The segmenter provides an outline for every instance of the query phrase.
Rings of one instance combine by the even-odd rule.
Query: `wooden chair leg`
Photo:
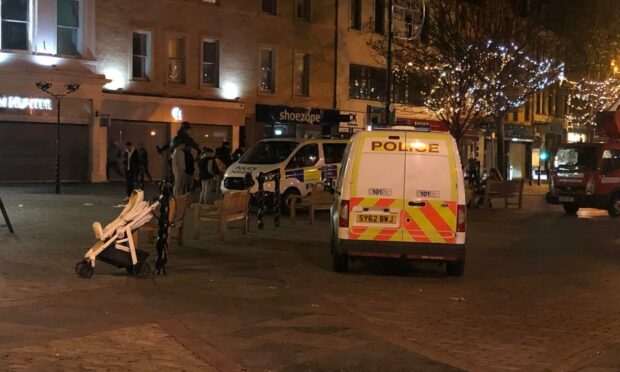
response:
[[[195,208],[194,210],[193,217],[194,235],[194,239],[197,240],[199,239],[199,222],[200,222],[199,218],[200,210],[199,208]]]

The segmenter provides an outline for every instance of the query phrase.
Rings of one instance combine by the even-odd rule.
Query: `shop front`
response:
[[[175,136],[180,124],[185,121],[191,124],[190,136],[201,146],[206,146],[214,149],[221,146],[223,142],[230,142],[234,150],[238,147],[240,128],[244,123],[244,104],[237,102],[201,100],[105,93],[102,106],[102,115],[109,118],[109,125],[107,135],[107,152],[106,156],[108,164],[118,164],[126,141],[130,142],[137,148],[142,147],[147,151],[149,172],[154,179],[161,179],[168,171],[168,153],[159,154],[156,146],[162,146]],[[109,180],[123,179],[114,166],[108,168]]]
[[[338,136],[340,117],[340,112],[336,110],[313,108],[306,108],[257,104],[256,107],[256,125],[257,131],[262,131],[263,135],[262,138],[297,138],[314,137],[324,135]]]
[[[506,167],[505,173],[507,179],[529,179],[529,175],[532,174],[532,144],[534,140],[534,130],[532,126],[521,125],[517,124],[504,124],[505,141]],[[497,133],[495,123],[483,123],[479,125],[480,133],[483,133],[485,141],[484,148],[484,159],[483,168],[486,174],[489,174],[491,168],[497,168]]]

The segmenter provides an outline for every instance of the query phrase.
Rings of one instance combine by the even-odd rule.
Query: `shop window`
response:
[[[61,55],[79,55],[80,29],[80,0],[57,0],[57,53]]]
[[[133,41],[132,72],[132,78],[135,80],[148,80],[150,77],[150,41],[151,37],[149,32],[134,32],[132,37]]]
[[[275,15],[277,14],[277,0],[261,0],[261,11],[264,13]]]
[[[309,97],[309,83],[310,79],[309,60],[309,54],[296,52],[295,55],[295,62],[294,66],[295,70],[294,75],[294,92],[296,96]]]
[[[606,174],[619,170],[620,170],[620,150],[605,150],[603,154],[603,160],[602,164],[603,168],[603,173]]]
[[[29,0],[1,0],[0,14],[2,22],[1,29],[1,44],[2,49],[17,50],[29,50]]]
[[[260,52],[260,84],[259,88],[261,92],[267,92],[271,93],[275,92],[275,51],[271,48],[262,48]]]
[[[350,19],[350,28],[358,30],[361,30],[362,22],[361,0],[350,0]]]
[[[296,18],[299,19],[307,21],[311,21],[311,0],[295,0],[295,6]]]
[[[319,159],[319,150],[317,144],[307,144],[297,151],[297,152],[288,163],[287,168],[288,169],[302,168],[309,167],[316,165]]]
[[[375,0],[374,26],[374,32],[384,34],[385,32],[385,17],[386,7],[385,0]]]
[[[329,144],[325,143],[327,144],[323,144],[323,149],[325,161],[325,164],[337,164],[342,162],[343,155],[346,147],[346,143],[339,143]]]
[[[185,37],[172,37],[168,39],[167,47],[168,59],[168,81],[176,83],[185,83]]]
[[[385,101],[385,69],[371,67],[351,64],[350,66],[349,87],[349,97],[355,99],[359,99],[379,101]]]
[[[203,44],[202,71],[202,83],[206,85],[219,86],[219,42],[214,40],[203,40]]]

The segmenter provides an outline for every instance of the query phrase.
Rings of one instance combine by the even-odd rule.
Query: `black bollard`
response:
[[[0,199],[0,210],[4,218],[5,222],[6,225],[9,230],[10,233],[14,233],[14,230],[9,218],[8,214],[6,211],[5,207],[1,198]]]
[[[159,218],[156,248],[158,256],[156,262],[156,275],[166,275],[167,255],[167,251],[169,228],[170,223],[168,217],[169,219],[170,200],[173,188],[171,181],[171,176],[161,181],[160,186],[160,194],[158,200],[160,204],[159,213]]]
[[[280,227],[281,207],[280,182],[281,176],[279,171],[274,174],[272,179],[275,183],[274,188],[273,213],[274,213],[274,223],[275,227]]]
[[[265,204],[265,200],[264,183],[266,178],[263,172],[260,172],[257,177],[258,185],[257,199],[258,205],[257,220],[258,218],[258,229],[261,230],[264,228],[264,224]]]
[[[250,172],[249,172],[245,174],[244,181],[245,190],[246,190],[250,193],[250,197],[248,203],[248,223],[247,221],[248,225],[247,227],[249,232],[250,217],[251,197],[251,189],[254,185],[254,181]]]

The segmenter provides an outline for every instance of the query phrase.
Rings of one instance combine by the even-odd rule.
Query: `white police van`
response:
[[[335,191],[335,199],[332,208],[332,243],[333,267],[335,271],[347,271],[350,258],[378,257],[413,260],[427,260],[445,262],[448,275],[461,276],[464,271],[465,259],[466,213],[464,184],[457,144],[448,132],[431,132],[429,128],[394,127],[389,129],[360,132],[354,135],[345,152],[342,168]]]
[[[284,201],[288,201],[292,195],[305,196],[309,194],[311,185],[336,179],[348,140],[336,139],[278,139],[261,140],[248,149],[241,159],[229,167],[224,175],[221,187],[223,193],[232,190],[245,190],[245,174],[250,173],[255,183],[250,190],[252,194],[256,193],[258,189],[257,177],[261,172],[270,177],[275,173],[280,172],[280,191]],[[264,190],[268,193],[273,193],[275,189],[275,184],[272,180],[264,183]],[[283,204],[284,209],[288,206]]]

